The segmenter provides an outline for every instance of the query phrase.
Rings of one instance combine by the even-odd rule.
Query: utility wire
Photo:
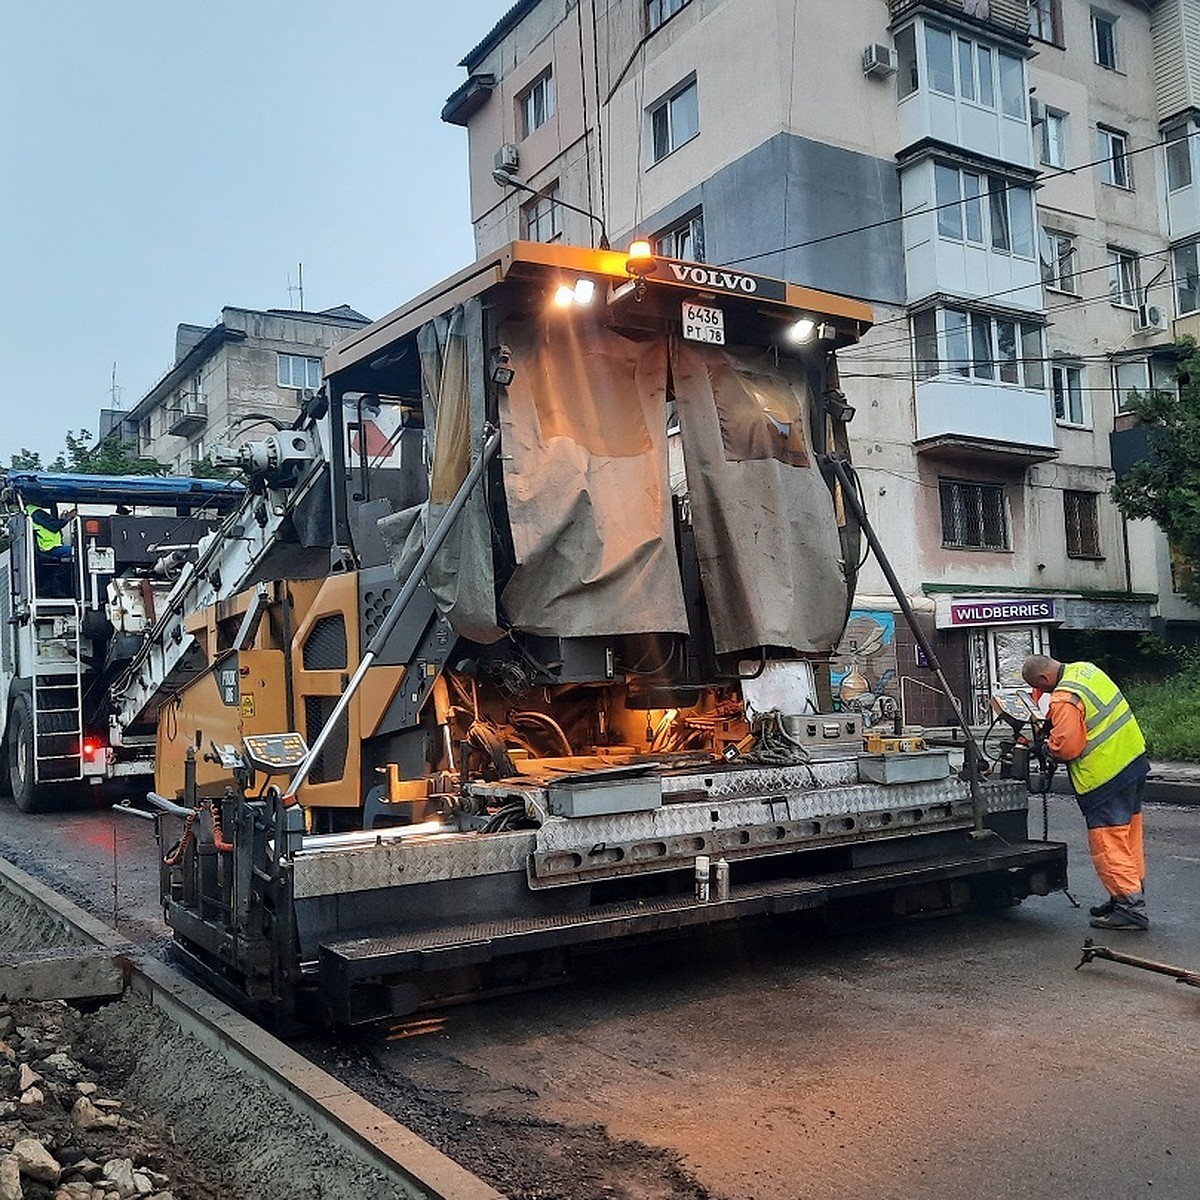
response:
[[[913,211],[822,236],[729,260],[721,265],[728,266],[811,246],[900,223],[915,216],[924,215],[946,208],[961,206],[965,200],[961,198],[932,206],[924,205]],[[1056,178],[1113,163],[1111,155],[1070,168],[1063,168],[1036,176],[1036,182],[1040,183]],[[1126,149],[1122,157],[1127,158],[1167,145],[1167,138],[1133,149]],[[1186,134],[1185,139],[1200,136],[1200,129]],[[1172,142],[1182,139],[1172,138]]]
[[[1112,304],[1111,293],[1095,296],[1075,296],[1042,310],[1029,310],[1028,315],[1031,319],[1045,314],[1051,318],[1057,313],[1101,303]],[[999,290],[992,293],[966,298],[941,297],[939,307],[967,307],[1039,285],[1030,283]],[[903,336],[875,342],[861,342],[840,352],[850,362],[858,361],[858,351],[870,352],[893,346],[909,345],[911,340],[907,333]],[[894,325],[909,324],[911,313],[880,321],[872,326],[871,332]],[[1075,271],[1072,277],[1076,279],[1111,270],[1112,264],[1104,263]],[[1128,255],[1130,259],[1140,263],[1168,252],[1161,249]],[[1164,282],[1160,287],[1170,287]],[[1056,295],[1071,295],[1061,292]],[[1021,314],[1014,314],[1016,320]]]

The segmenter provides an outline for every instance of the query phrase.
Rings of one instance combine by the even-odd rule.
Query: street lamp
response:
[[[539,198],[543,198],[568,210],[584,216],[595,223],[599,229],[598,248],[602,250],[611,249],[602,219],[590,211],[561,200],[555,196],[544,193],[516,179],[507,171],[497,169],[492,172],[492,179],[501,187],[513,187]]]

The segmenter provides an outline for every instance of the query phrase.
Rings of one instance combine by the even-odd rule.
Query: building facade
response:
[[[1173,385],[1174,337],[1200,325],[1200,0],[742,0],[524,0],[462,60],[468,75],[441,115],[468,130],[472,219],[480,252],[518,237],[591,243],[603,228],[616,244],[648,236],[661,253],[743,268],[871,301],[877,322],[860,346],[841,355],[843,385],[858,410],[850,438],[869,510],[910,598],[935,635],[952,681],[982,720],[993,688],[1016,685],[1024,655],[1047,648],[1070,656],[1096,631],[1130,645],[1142,632],[1182,630],[1200,618],[1173,590],[1168,546],[1152,524],[1126,522],[1107,497],[1115,469],[1139,452],[1126,400],[1130,390]],[[888,687],[914,722],[946,716],[876,566],[868,563],[836,673],[847,693]]]
[[[103,410],[100,436],[117,429],[125,440],[136,443],[139,454],[163,464],[173,473],[189,475],[217,444],[230,444],[269,432],[270,419],[287,426],[296,418],[303,395],[320,387],[323,355],[328,348],[369,322],[367,317],[344,305],[320,313],[223,307],[220,322],[212,327],[181,324],[177,327],[174,364],[130,411]]]

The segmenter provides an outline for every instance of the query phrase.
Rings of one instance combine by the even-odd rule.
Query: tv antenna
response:
[[[298,277],[297,282],[294,286],[291,281],[291,277],[289,272],[288,279],[288,283],[289,303],[292,303],[293,299],[298,297],[298,311],[304,311],[303,265],[301,261],[298,265]]]

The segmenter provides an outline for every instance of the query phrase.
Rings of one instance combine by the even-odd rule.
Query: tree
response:
[[[65,437],[65,450],[52,465],[51,469],[94,475],[162,475],[167,473],[167,468],[155,460],[138,456],[136,443],[122,440],[115,432],[93,443],[93,437],[89,430],[81,429],[76,433],[67,430]]]
[[[1156,391],[1131,396],[1131,408],[1146,432],[1151,453],[1133,466],[1127,475],[1110,489],[1113,501],[1128,519],[1152,519],[1166,534],[1174,551],[1190,569],[1181,572],[1179,583],[1184,595],[1192,604],[1200,605],[1200,348],[1190,338],[1180,344],[1184,355],[1177,368],[1178,394]]]
[[[244,474],[240,469],[227,467],[214,464],[210,458],[204,458],[191,463],[190,474],[193,478],[223,480],[244,480]]]
[[[44,469],[39,452],[22,447],[21,450],[11,455],[10,464],[12,469],[20,470],[39,471]]]

